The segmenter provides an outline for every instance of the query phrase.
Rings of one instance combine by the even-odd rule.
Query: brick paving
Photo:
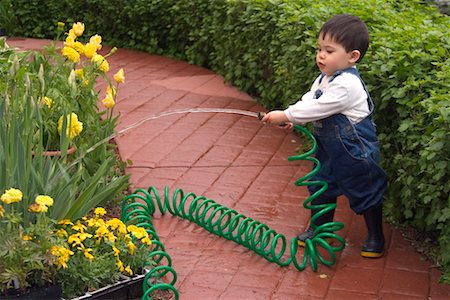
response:
[[[301,205],[307,196],[306,188],[294,186],[295,180],[307,173],[311,166],[307,163],[286,161],[288,156],[293,155],[302,142],[301,137],[269,125],[264,125],[255,118],[235,114],[213,113],[191,113],[172,115],[150,120],[119,135],[116,139],[122,159],[134,162],[125,171],[131,175],[132,189],[154,186],[160,191],[167,185],[172,193],[177,188],[210,198],[251,218],[266,224],[289,239],[306,228],[310,213]],[[359,256],[360,246],[366,234],[363,219],[351,212],[345,199],[339,198],[336,220],[345,223],[345,228],[337,233],[346,239],[346,248],[337,255],[337,263],[331,267],[320,265],[317,273],[309,267],[301,272],[291,265],[287,267],[279,267],[240,245],[209,233],[194,223],[169,215],[154,214],[154,224],[178,274],[176,286],[180,293],[180,299],[439,299],[450,299],[450,285],[438,284],[439,270],[415,251],[409,242],[404,239],[399,231],[385,224],[387,254],[381,259],[365,259]],[[118,132],[144,118],[171,110],[190,108],[231,108],[256,112],[265,110],[248,95],[225,83],[222,77],[206,69],[173,59],[125,49],[121,49],[109,59],[113,73],[120,68],[125,69],[126,81],[120,88],[115,111],[120,114]],[[8,39],[8,44],[21,48],[40,49],[48,40]]]

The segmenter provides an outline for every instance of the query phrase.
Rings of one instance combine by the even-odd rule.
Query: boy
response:
[[[321,27],[319,34],[316,61],[322,74],[315,80],[310,91],[303,95],[301,100],[283,111],[277,110],[269,112],[262,118],[263,122],[279,125],[286,124],[289,129],[293,123],[303,124],[313,122],[314,135],[318,143],[316,158],[321,162],[321,168],[311,180],[323,180],[329,184],[328,190],[312,201],[313,205],[335,203],[338,196],[344,194],[349,200],[351,209],[356,213],[363,215],[368,231],[368,235],[362,247],[361,256],[376,258],[384,254],[384,238],[382,224],[382,207],[383,195],[387,187],[387,176],[379,165],[379,143],[377,139],[375,127],[372,121],[373,103],[355,67],[356,63],[360,62],[368,48],[369,36],[366,25],[357,17],[345,14],[334,16]],[[316,218],[314,225],[318,226],[333,221],[334,210]],[[299,245],[303,246],[306,240],[312,238],[314,230],[310,225],[308,229],[297,237]],[[312,195],[319,187],[310,185],[309,191]],[[310,214],[315,215],[319,211],[312,209]]]

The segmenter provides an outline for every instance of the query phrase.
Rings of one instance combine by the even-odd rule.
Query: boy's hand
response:
[[[270,112],[269,112],[264,115],[261,120],[263,122],[272,124],[284,127],[289,126],[289,122],[290,123],[290,127],[292,127],[292,123],[290,122],[289,121],[284,111],[279,110],[275,110]]]

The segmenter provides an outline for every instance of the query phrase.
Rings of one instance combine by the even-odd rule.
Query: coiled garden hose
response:
[[[308,181],[320,168],[320,162],[312,156],[317,148],[317,143],[314,137],[306,128],[296,125],[295,129],[309,137],[313,144],[312,148],[304,154],[289,157],[288,161],[303,160],[313,162],[314,166],[312,171],[295,182],[296,186],[319,186],[321,187],[304,201],[303,206],[308,209],[313,209],[319,211],[312,218],[311,225],[314,229],[314,238],[306,240],[303,258],[300,264],[297,258],[299,248],[296,237],[292,237],[290,245],[288,244],[285,236],[272,230],[268,226],[202,196],[198,196],[191,192],[186,194],[180,189],[176,189],[170,199],[168,186],[164,188],[164,199],[161,198],[156,188],[151,186],[147,189],[138,189],[132,194],[126,197],[122,203],[122,221],[127,224],[133,224],[145,228],[153,238],[153,248],[150,255],[158,267],[153,268],[145,277],[143,286],[144,294],[142,299],[150,299],[150,293],[155,290],[171,290],[178,300],[178,293],[174,286],[177,278],[175,270],[171,267],[171,258],[165,251],[153,226],[151,216],[155,213],[157,205],[161,214],[170,213],[195,223],[212,233],[233,241],[247,248],[252,250],[266,259],[281,266],[286,266],[292,263],[300,271],[304,270],[309,260],[313,271],[317,271],[318,260],[325,265],[330,266],[334,264],[336,260],[335,252],[340,251],[345,248],[345,240],[333,232],[343,229],[343,224],[339,222],[331,222],[318,226],[314,226],[314,219],[336,208],[336,203],[316,205],[310,203],[327,189],[328,184],[323,181]],[[172,279],[170,283],[155,283],[151,281],[156,277],[160,278],[168,273],[172,273]],[[329,253],[330,259],[325,258],[319,251],[320,247]],[[331,238],[335,243],[329,244]],[[165,257],[164,265],[160,265]],[[289,246],[289,252],[285,252]]]

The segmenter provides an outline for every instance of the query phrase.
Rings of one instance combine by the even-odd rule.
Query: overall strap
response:
[[[357,76],[360,80],[366,93],[368,98],[368,105],[370,113],[371,115],[374,109],[374,104],[371,97],[365,84],[360,76],[360,75],[356,68],[352,67],[346,69],[337,71],[332,75],[329,81],[329,83],[333,81],[336,77],[345,72],[350,73]],[[319,82],[320,83],[325,75],[326,74],[322,74],[320,79]]]

